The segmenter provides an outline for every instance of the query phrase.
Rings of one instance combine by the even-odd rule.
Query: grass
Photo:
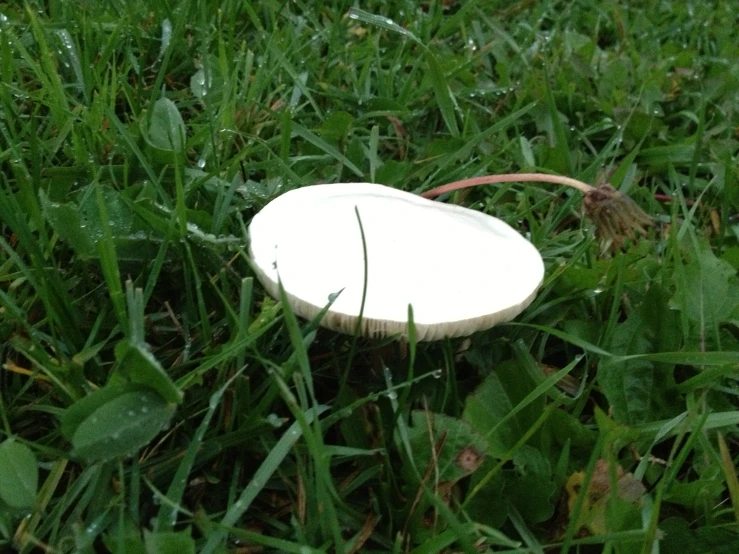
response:
[[[183,2],[29,2],[3,5],[0,24],[0,546],[21,551],[80,552],[516,552],[735,552],[739,543],[738,427],[739,423],[739,189],[737,185],[739,49],[732,2],[437,2],[363,2],[359,11],[338,0],[251,3],[232,0]],[[580,197],[567,189],[521,184],[479,187],[446,198],[499,216],[529,236],[545,258],[548,275],[537,299],[517,321],[465,339],[413,345],[404,358],[385,346],[340,336],[298,319],[254,281],[245,250],[249,219],[270,199],[288,189],[320,182],[373,181],[419,193],[448,182],[486,174],[532,171],[562,174],[595,184],[606,180],[628,195],[656,221],[648,237],[611,256],[602,256],[590,224],[580,219]]]

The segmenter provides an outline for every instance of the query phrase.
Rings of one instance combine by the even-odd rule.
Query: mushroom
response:
[[[258,278],[271,295],[279,297],[280,280],[293,311],[303,318],[312,319],[334,300],[320,322],[322,326],[344,333],[356,333],[369,337],[408,336],[408,305],[412,306],[416,339],[425,341],[468,335],[514,318],[532,302],[543,280],[544,266],[541,256],[534,246],[506,223],[492,216],[459,206],[436,202],[382,185],[366,183],[315,185],[292,190],[269,202],[253,219],[249,228],[251,257]]]

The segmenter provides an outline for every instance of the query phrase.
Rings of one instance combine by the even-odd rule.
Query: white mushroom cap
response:
[[[436,202],[382,185],[363,183],[346,183],[310,186],[290,191],[272,201],[254,217],[249,227],[251,256],[259,279],[271,295],[279,297],[279,278],[295,314],[307,319],[314,317],[328,304],[331,295],[340,294],[321,321],[321,325],[345,333],[354,333],[362,302],[365,263],[357,209],[364,229],[368,270],[367,289],[360,331],[363,336],[408,335],[408,304],[412,305],[417,340],[428,340],[467,335],[514,318],[533,300],[544,276],[543,260],[535,247],[507,224],[496,218],[464,207]]]

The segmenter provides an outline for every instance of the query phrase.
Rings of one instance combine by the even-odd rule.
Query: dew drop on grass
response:
[[[267,417],[267,420],[273,427],[278,428],[282,426],[284,422],[284,420],[274,413],[270,413]]]

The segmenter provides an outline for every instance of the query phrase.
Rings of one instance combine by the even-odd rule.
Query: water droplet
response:
[[[161,27],[162,31],[161,40],[161,46],[159,56],[160,59],[168,47],[170,43],[172,36],[172,25],[169,19],[165,18],[162,22]]]
[[[273,413],[271,413],[267,416],[267,420],[273,427],[277,428],[281,427],[285,422],[285,418],[280,418],[277,414]]]

